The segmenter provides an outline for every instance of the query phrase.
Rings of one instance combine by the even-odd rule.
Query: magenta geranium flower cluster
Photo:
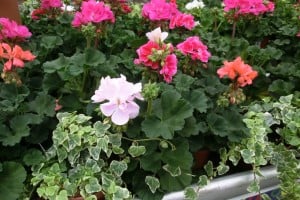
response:
[[[177,58],[175,54],[175,49],[171,43],[166,44],[163,42],[167,35],[166,31],[162,33],[160,27],[146,34],[149,40],[146,44],[142,45],[137,51],[138,57],[134,62],[136,64],[141,64],[147,67],[152,71],[156,71],[163,76],[164,80],[169,84],[172,80],[173,76],[177,73],[177,62],[178,64]],[[189,56],[193,60],[198,60],[202,62],[208,62],[208,60],[211,55],[206,45],[203,44],[199,37],[194,36],[188,38],[184,41],[176,46],[179,51],[184,55]]]
[[[145,4],[144,5],[142,9],[142,16],[147,19],[151,21],[165,21],[169,22],[169,29],[173,29],[177,27],[183,27],[189,30],[193,29],[195,25],[194,17],[190,14],[186,14],[181,12],[177,9],[177,5],[175,1],[166,2],[165,0],[151,0],[151,1]]]
[[[27,38],[31,37],[32,34],[31,33],[26,26],[20,25],[19,25],[14,21],[11,20],[7,18],[0,18],[0,41],[8,40],[13,41],[17,40],[18,41],[22,41],[26,39]]]
[[[89,1],[82,2],[81,8],[81,11],[76,12],[74,18],[72,22],[72,26],[77,27],[79,27],[83,25],[87,25],[89,23],[96,23],[96,24],[104,21],[108,21],[112,23],[116,22],[115,21],[115,17],[113,13],[110,8],[103,3],[105,2],[101,2],[93,0],[89,0]]]
[[[226,12],[233,11],[237,16],[242,15],[246,15],[250,14],[253,15],[257,15],[255,16],[268,12],[273,12],[275,7],[275,5],[272,1],[266,0],[224,0],[224,6],[225,4],[224,11]]]

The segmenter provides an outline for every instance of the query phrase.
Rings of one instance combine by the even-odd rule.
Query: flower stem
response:
[[[149,116],[152,112],[152,99],[150,99],[148,100],[147,109],[147,116]]]
[[[172,151],[176,150],[176,148],[174,144],[167,140],[166,140],[159,138],[152,138],[138,139],[134,139],[128,138],[123,136],[122,138],[124,139],[135,143],[140,142],[155,141],[161,141],[159,142],[163,141],[167,143],[171,146]]]

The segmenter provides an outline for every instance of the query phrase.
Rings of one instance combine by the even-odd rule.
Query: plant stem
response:
[[[152,101],[153,100],[149,99],[147,105],[147,116],[149,116],[152,112]]]
[[[236,31],[236,27],[237,23],[236,20],[234,20],[233,25],[231,39],[233,39],[235,38]]]
[[[129,141],[137,143],[135,142],[140,142],[155,141],[163,141],[167,143],[171,146],[172,151],[176,150],[176,148],[174,144],[167,140],[166,140],[159,138],[152,138],[138,139],[134,139],[128,138],[123,136],[122,138]]]

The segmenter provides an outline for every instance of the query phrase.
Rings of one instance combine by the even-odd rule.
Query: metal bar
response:
[[[208,185],[203,188],[199,190],[198,197],[199,200],[227,200],[239,196],[243,195],[248,194],[247,189],[248,185],[254,180],[253,171],[247,171],[214,179]],[[261,170],[263,177],[259,177],[261,189],[277,186],[279,184],[279,180],[277,178],[277,172],[275,167],[272,166],[268,167],[261,168]],[[163,197],[163,200],[184,200],[184,191],[180,191],[167,194]]]

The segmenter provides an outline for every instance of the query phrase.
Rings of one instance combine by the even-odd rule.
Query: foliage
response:
[[[38,186],[37,192],[39,196],[48,199],[68,199],[68,196],[74,196],[79,194],[86,199],[96,199],[95,192],[103,192],[107,199],[128,199],[130,194],[127,189],[122,187],[122,181],[120,178],[123,173],[128,167],[126,159],[118,161],[114,160],[109,161],[112,156],[120,154],[123,150],[121,147],[120,135],[110,133],[108,130],[110,126],[97,121],[92,125],[90,121],[91,117],[86,116],[82,114],[70,113],[58,113],[57,116],[59,122],[52,135],[53,144],[46,152],[46,159],[37,165],[33,165],[33,177],[31,181],[34,186]]]
[[[81,195],[89,199],[95,199],[94,192],[102,191],[108,199],[123,199],[135,197],[146,200],[161,199],[163,194],[188,187],[185,194],[189,200],[198,196],[189,185],[198,181],[200,186],[208,184],[210,178],[232,172],[227,160],[235,164],[240,160],[253,165],[254,175],[259,177],[259,167],[270,163],[276,165],[280,173],[282,194],[287,199],[298,198],[299,189],[295,181],[298,171],[295,156],[300,147],[299,132],[299,35],[300,26],[299,15],[299,2],[294,0],[274,0],[275,9],[259,15],[238,15],[234,17],[234,13],[225,11],[219,0],[203,0],[205,6],[189,9],[183,0],[160,2],[166,9],[162,15],[152,10],[142,13],[143,4],[104,0],[115,16],[110,18],[109,23],[93,21],[74,27],[72,23],[76,12],[81,10],[81,1],[63,1],[68,7],[43,8],[40,0],[26,0],[20,6],[23,23],[33,35],[22,40],[6,40],[0,35],[1,49],[4,42],[12,46],[19,45],[33,54],[35,59],[20,66],[15,66],[10,72],[3,66],[17,55],[8,56],[0,50],[0,69],[3,70],[0,82],[0,174],[0,193],[12,199],[27,198],[65,199],[73,195]],[[202,149],[208,149],[221,155],[218,167],[211,161],[200,172],[199,180],[195,180],[193,167],[195,163],[194,153]],[[132,87],[119,87],[118,93],[100,91],[104,79],[118,79],[122,74],[130,85],[142,85],[142,91],[128,92]],[[122,105],[131,111],[127,124],[116,125],[112,119],[113,114],[104,109],[105,105],[113,105],[122,110]],[[259,190],[257,182],[253,182],[252,190]],[[14,187],[5,187],[10,182],[15,182]],[[96,101],[91,96],[101,94]],[[189,42],[194,42],[193,48],[189,49]],[[151,21],[152,14],[158,19]],[[152,4],[148,8],[153,9],[157,7]],[[180,20],[187,18],[189,23]],[[0,32],[5,28],[0,25]]]
[[[281,195],[281,199],[299,199],[299,190],[300,188],[298,183],[299,177],[300,163],[297,158],[299,147],[297,144],[297,140],[299,140],[299,129],[297,125],[299,118],[296,113],[299,113],[299,106],[296,106],[292,103],[293,95],[289,95],[287,96],[283,96],[277,101],[271,101],[270,98],[266,98],[263,102],[254,103],[249,106],[244,120],[247,126],[250,130],[250,137],[244,139],[239,143],[230,143],[227,148],[220,148],[220,156],[221,160],[219,164],[216,168],[213,168],[213,164],[210,162],[206,164],[205,169],[208,176],[202,176],[199,180],[199,187],[202,187],[207,184],[208,177],[212,177],[226,173],[229,169],[228,161],[232,162],[233,165],[237,165],[240,160],[247,164],[251,164],[253,169],[253,182],[249,185],[248,190],[250,192],[260,193],[259,177],[261,176],[260,167],[269,164],[274,165],[277,169],[280,182]],[[289,139],[293,138],[293,142]]]

